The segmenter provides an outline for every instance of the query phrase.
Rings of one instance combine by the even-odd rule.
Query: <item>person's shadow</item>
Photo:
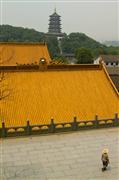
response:
[[[111,170],[110,164],[106,169],[104,168],[102,168],[102,172],[109,171],[107,170]]]

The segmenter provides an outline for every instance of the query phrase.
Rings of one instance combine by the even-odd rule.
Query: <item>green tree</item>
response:
[[[63,52],[68,53],[75,53],[76,49],[83,47],[92,49],[93,51],[93,49],[102,47],[104,46],[100,43],[91,38],[86,35],[82,33],[78,33],[79,32],[75,33],[71,33],[68,35],[65,34],[64,38],[62,38],[62,48]]]
[[[96,48],[92,50],[92,52],[93,56],[97,58],[98,56],[103,55],[107,55],[108,53],[108,49],[105,47],[99,47],[101,48]]]
[[[78,61],[76,62],[79,64],[89,64],[93,63],[93,57],[90,49],[84,48],[83,47],[78,49],[77,49],[76,53],[76,57]]]

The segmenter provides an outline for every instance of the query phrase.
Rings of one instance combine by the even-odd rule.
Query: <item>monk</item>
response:
[[[106,170],[109,163],[108,149],[104,149],[102,153],[102,157],[101,158],[103,165],[102,171],[105,171]]]

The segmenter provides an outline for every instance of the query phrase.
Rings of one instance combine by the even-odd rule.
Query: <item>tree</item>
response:
[[[62,39],[62,49],[64,53],[75,53],[76,49],[83,47],[92,49],[92,50],[96,48],[102,47],[105,46],[91,38],[86,35],[82,33],[78,33],[78,32],[76,33],[70,33],[69,35],[65,35]]]
[[[78,61],[76,62],[79,64],[89,64],[93,63],[93,57],[90,49],[84,48],[83,47],[78,49],[77,49],[76,53],[76,57]]]

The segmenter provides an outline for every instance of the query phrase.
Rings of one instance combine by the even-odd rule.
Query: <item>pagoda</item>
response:
[[[62,37],[64,35],[61,31],[61,19],[60,18],[61,16],[57,14],[56,9],[56,7],[53,14],[49,16],[49,26],[47,35],[52,36]]]

